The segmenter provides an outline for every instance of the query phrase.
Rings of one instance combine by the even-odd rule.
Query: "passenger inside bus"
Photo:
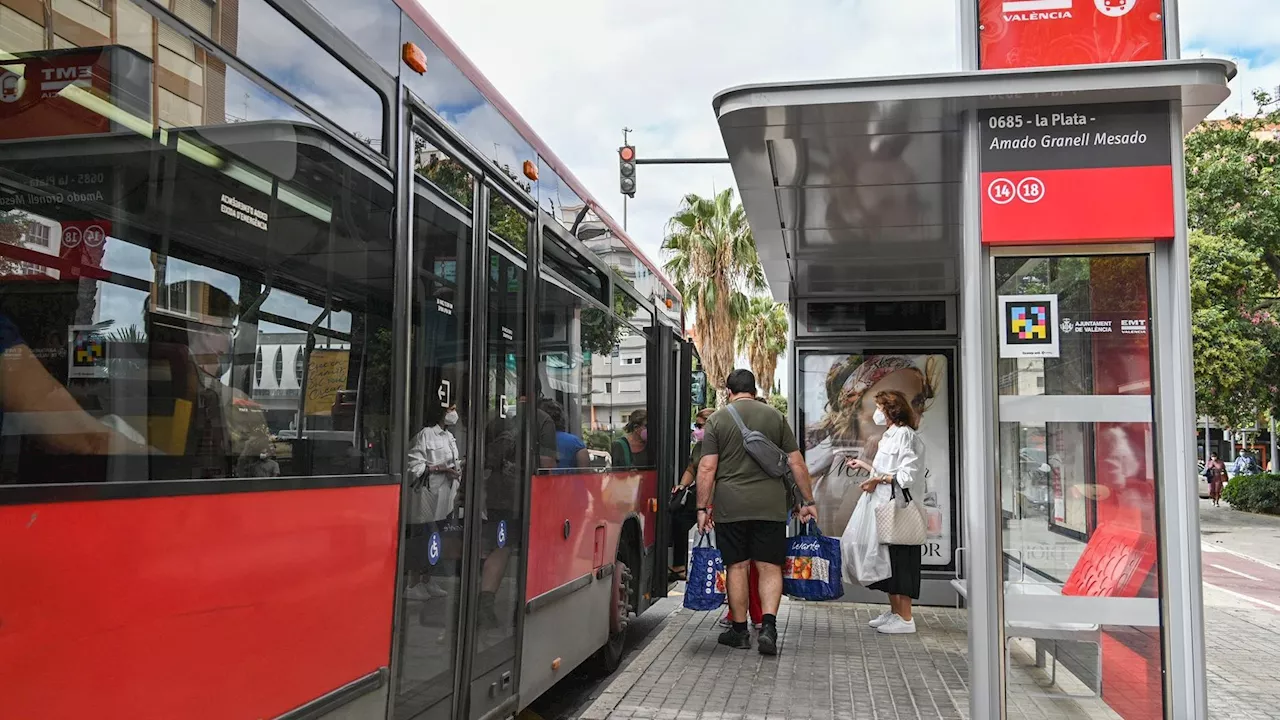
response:
[[[557,467],[561,470],[590,467],[590,457],[586,445],[580,437],[568,431],[563,407],[555,400],[543,399],[541,407],[552,420],[556,431],[557,457]]]
[[[648,450],[647,411],[644,407],[631,412],[624,430],[624,435],[614,441],[611,447],[611,456],[613,465],[617,467],[647,467],[653,464]]]
[[[265,414],[248,394],[224,381],[232,364],[238,307],[228,293],[204,281],[180,280],[188,298],[194,299],[195,311],[180,315],[149,295],[144,305],[148,339],[153,349],[185,349],[198,371],[196,397],[191,419],[193,433],[189,439],[194,448],[190,471],[192,478],[250,477],[264,470],[271,473],[270,463],[263,463],[269,453],[271,437]],[[170,284],[162,289],[163,297],[169,297]]]

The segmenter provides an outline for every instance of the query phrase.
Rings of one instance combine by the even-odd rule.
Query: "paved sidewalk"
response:
[[[884,606],[841,603],[807,603],[784,601],[779,617],[781,656],[764,658],[755,651],[731,650],[716,644],[718,613],[697,613],[681,609],[669,616],[658,635],[580,717],[584,720],[654,719],[659,720],[834,720],[838,718],[951,719],[968,718],[966,613],[952,609],[922,608],[914,613],[920,632],[909,636],[886,636],[865,626]],[[1115,714],[1084,705],[1079,701],[1037,693],[1019,696],[1017,717],[1065,719],[1115,718]],[[1046,672],[1033,667],[1030,656],[1016,654],[1010,682],[1020,688],[1048,686]]]
[[[920,632],[913,636],[884,636],[866,628],[865,622],[884,609],[879,605],[784,602],[779,619],[782,655],[766,659],[754,651],[733,651],[716,644],[718,614],[677,610],[666,618],[656,636],[579,717],[585,720],[653,719],[658,720],[813,720],[905,718],[945,719],[968,718],[968,678],[965,612],[921,607],[915,613]],[[1280,614],[1247,609],[1208,607],[1205,614],[1210,718],[1225,720],[1280,719]],[[1010,717],[1067,720],[1119,717],[1095,699],[1054,697],[1043,694],[1048,683],[1045,671],[1035,668],[1029,652],[1014,653]],[[1068,675],[1059,666],[1058,681],[1074,691],[1088,692]]]
[[[1210,717],[1215,720],[1280,719],[1280,614],[1263,610],[1210,607],[1206,609],[1206,668]]]

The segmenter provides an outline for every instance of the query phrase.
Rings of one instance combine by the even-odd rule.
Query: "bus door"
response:
[[[479,461],[475,464],[476,489],[462,504],[470,523],[470,564],[475,573],[467,613],[467,627],[472,631],[466,647],[468,719],[475,720],[515,701],[518,680],[516,662],[523,610],[523,590],[525,491],[536,464],[555,463],[555,431],[548,416],[538,409],[538,389],[530,385],[532,373],[528,341],[528,269],[515,245],[526,242],[532,219],[496,190],[487,187],[490,232],[484,274],[488,297],[483,347],[478,357],[481,388],[475,395],[483,401]]]
[[[655,360],[650,367],[652,373],[650,385],[654,390],[655,421],[650,422],[651,431],[656,426],[660,433],[660,451],[657,455],[658,486],[656,495],[658,510],[655,532],[656,544],[654,556],[649,559],[652,565],[640,610],[652,600],[666,595],[668,591],[667,567],[679,563],[670,553],[672,539],[670,515],[671,489],[679,480],[684,468],[691,439],[687,393],[680,389],[681,342],[674,329],[662,320],[660,311],[657,320],[650,328],[655,341],[650,347]]]
[[[462,157],[421,131],[410,134],[414,174],[404,191],[411,194],[409,237],[412,262],[407,281],[410,288],[408,422],[404,480],[402,490],[401,563],[393,670],[393,718],[460,718],[466,695],[459,695],[462,667],[460,660],[468,588],[472,585],[468,554],[470,524],[480,518],[463,512],[466,497],[481,470],[474,458],[474,432],[483,426],[484,408],[470,402],[469,384],[473,378],[472,351],[475,296],[473,285],[476,245],[473,216],[478,187],[474,170],[455,158]]]

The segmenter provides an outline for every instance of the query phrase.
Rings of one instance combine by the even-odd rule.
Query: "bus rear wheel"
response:
[[[620,665],[625,652],[627,636],[631,614],[636,610],[632,602],[636,581],[633,567],[639,567],[635,564],[628,564],[631,559],[629,548],[621,544],[613,567],[611,591],[610,633],[607,642],[592,656],[590,666],[594,675],[603,676],[613,673]]]

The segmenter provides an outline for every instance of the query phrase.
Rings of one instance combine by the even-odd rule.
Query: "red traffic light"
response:
[[[635,157],[635,149],[631,146],[624,146],[619,149],[619,155],[622,161],[631,162]]]

